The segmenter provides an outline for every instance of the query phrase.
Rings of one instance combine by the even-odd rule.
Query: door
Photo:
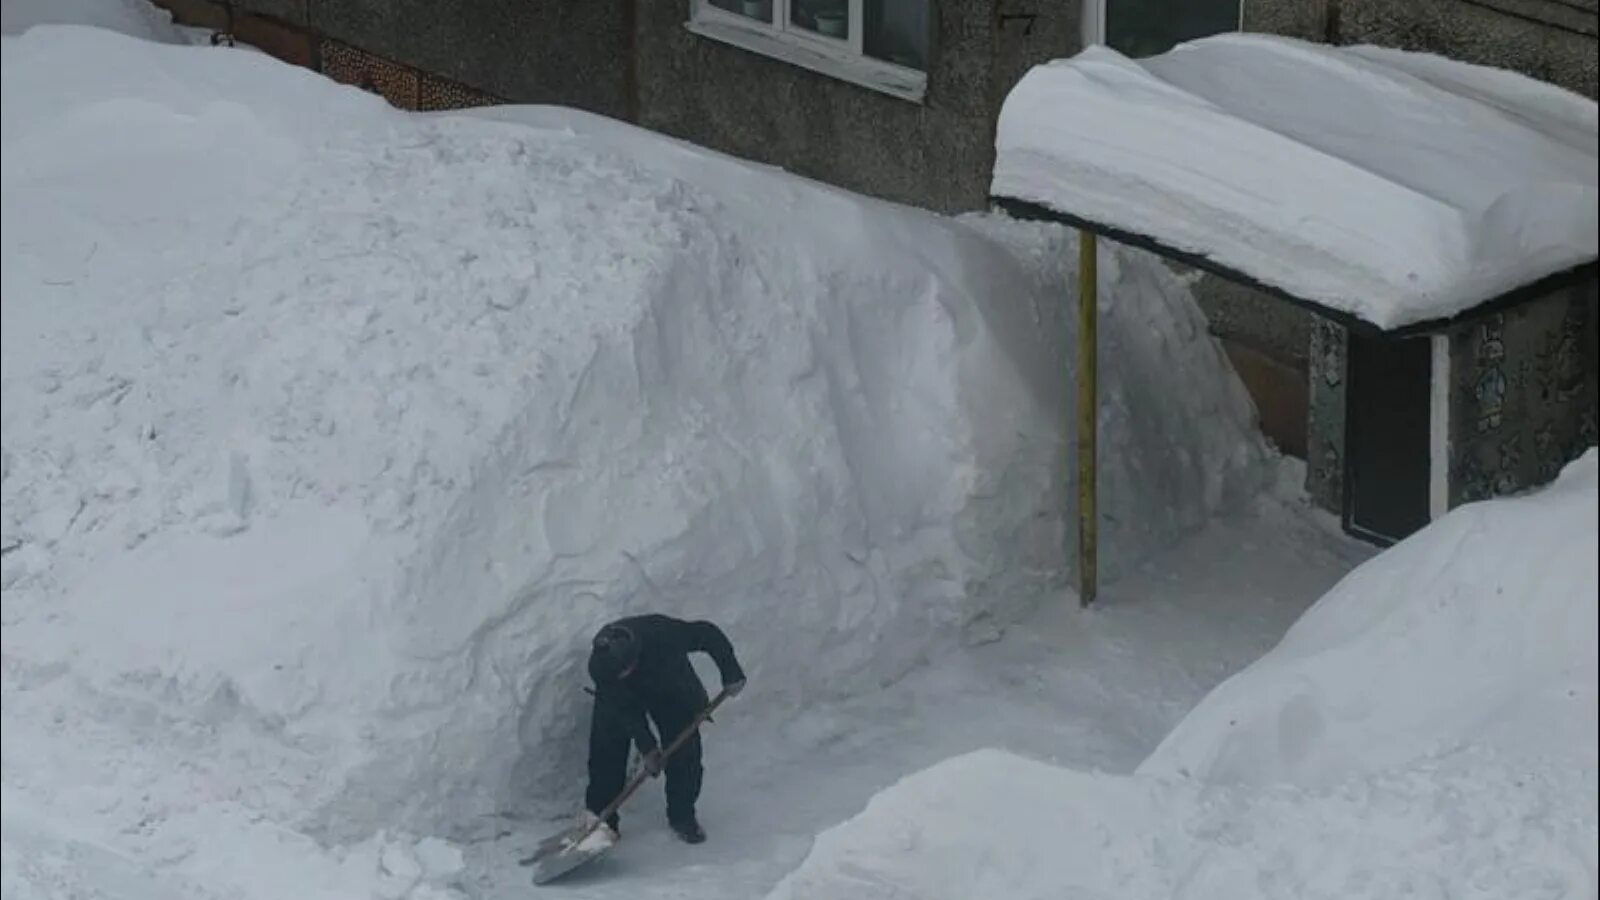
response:
[[[1400,541],[1430,522],[1430,397],[1432,366],[1430,338],[1421,337],[1398,340],[1350,333],[1348,337],[1346,414],[1344,526],[1349,533],[1384,546]]]

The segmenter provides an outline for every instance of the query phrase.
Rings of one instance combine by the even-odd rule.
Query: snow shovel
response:
[[[623,805],[651,775],[642,768],[618,796],[588,824],[574,827],[544,840],[532,855],[520,861],[521,865],[534,867],[533,882],[537,885],[546,884],[603,855],[616,845],[612,841],[589,841],[601,825]],[[730,696],[725,687],[659,755],[663,764],[709,717],[714,710]]]

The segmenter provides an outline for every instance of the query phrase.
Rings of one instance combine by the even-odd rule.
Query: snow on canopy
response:
[[[1338,48],[1271,36],[1228,34],[1180,45],[1168,53],[1135,61],[1103,46],[1032,69],[1010,93],[1000,115],[991,194],[1034,204],[1204,259],[1289,294],[1387,330],[1450,317],[1530,283],[1596,259],[1597,250],[1597,106],[1586,98],[1514,73],[1417,53],[1364,46]]]

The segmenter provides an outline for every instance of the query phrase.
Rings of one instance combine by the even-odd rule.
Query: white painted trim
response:
[[[864,56],[864,0],[854,0],[848,4],[847,35],[851,52],[857,56]]]
[[[1108,0],[1083,0],[1080,26],[1081,30],[1081,43],[1086,47],[1105,44],[1106,6]]]
[[[1450,337],[1446,334],[1431,335],[1430,422],[1430,470],[1429,492],[1430,520],[1436,520],[1449,511],[1450,454],[1449,434],[1450,380]]]
[[[699,36],[729,44],[908,101],[920,103],[925,99],[927,76],[923,72],[853,53],[845,43],[797,36],[783,30],[763,26],[757,21],[734,15],[710,6],[697,4],[695,18],[686,23],[687,30]],[[783,5],[774,1],[775,9]]]

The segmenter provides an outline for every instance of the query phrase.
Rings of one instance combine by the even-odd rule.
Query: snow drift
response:
[[[1423,54],[1373,47],[1334,47],[1267,35],[1225,34],[1191,42],[1149,59],[1133,60],[1100,45],[1031,70],[1008,95],[999,119],[991,193],[1034,203],[1148,237],[1388,329],[1451,315],[1542,277],[1595,260],[1600,248],[1597,106],[1592,100],[1514,73]]]
[[[395,825],[433,833],[536,796],[571,798],[586,708],[580,663],[589,633],[608,617],[644,609],[715,618],[732,636],[754,677],[746,705],[783,707],[891,681],[974,618],[1004,619],[1061,579],[1067,297],[1027,261],[1061,243],[1061,232],[994,223],[1009,249],[967,224],[863,199],[568,111],[417,117],[253,53],[156,45],[90,29],[38,27],[3,43],[4,616],[6,781],[41,807],[81,823],[149,858],[200,866],[220,808],[345,839]],[[1179,281],[1160,268],[1124,266],[1110,286],[1105,333],[1125,354],[1106,354],[1109,545],[1123,565],[1178,536],[1256,482],[1262,452],[1248,406]]]
[[[1461,507],[1353,572],[1298,620],[1275,649],[1210,693],[1140,767],[1141,774],[1190,776],[1210,782],[1321,784],[1422,759],[1471,745],[1592,770],[1600,757],[1597,635],[1600,631],[1600,563],[1595,555],[1600,456],[1592,449],[1549,486],[1531,495]]]
[[[1588,815],[1579,803],[1558,801],[1572,780],[1536,776],[1483,759],[1462,760],[1430,770],[1395,770],[1320,793],[1297,788],[1214,787],[1197,782],[1093,774],[1050,766],[995,749],[946,760],[877,795],[860,816],[820,836],[808,861],[767,894],[767,900],[967,900],[981,898],[1120,900],[1392,900],[1399,897],[1447,897],[1456,900],[1588,900],[1596,891],[1593,771],[1589,771]]]
[[[1600,889],[1600,780],[1597,776],[1597,626],[1600,454],[1592,450],[1538,494],[1466,505],[1357,569],[1307,612],[1272,653],[1219,687],[1190,714],[1133,777],[1105,776],[1058,768],[992,750],[947,760],[877,795],[859,816],[820,836],[806,862],[775,888],[768,900],[1008,897],[1387,899],[1406,896],[1588,900]]]
[[[82,25],[96,27],[146,40],[172,44],[196,43],[195,30],[174,24],[170,13],[144,0],[3,0],[0,4],[0,34],[17,35],[33,27],[43,25]]]

